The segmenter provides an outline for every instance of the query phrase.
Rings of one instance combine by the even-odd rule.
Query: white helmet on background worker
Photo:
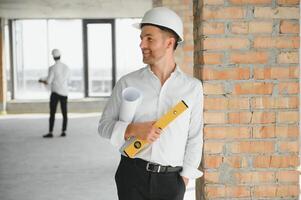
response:
[[[52,56],[55,58],[57,58],[61,56],[61,54],[59,50],[57,49],[53,49],[52,52]]]
[[[179,38],[177,42],[179,43],[184,41],[183,34],[183,23],[181,19],[175,12],[168,8],[164,7],[155,7],[146,12],[143,17],[142,20],[138,25],[139,29],[144,24],[151,24],[161,26],[169,29],[173,31]]]

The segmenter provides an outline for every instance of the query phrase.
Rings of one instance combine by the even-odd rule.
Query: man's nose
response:
[[[141,40],[140,45],[139,45],[141,49],[144,49],[146,45],[145,44],[144,40]]]

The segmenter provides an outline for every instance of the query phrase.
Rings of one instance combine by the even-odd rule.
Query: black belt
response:
[[[130,162],[143,169],[144,169],[149,172],[158,173],[165,173],[178,172],[182,171],[182,167],[178,166],[174,167],[170,166],[163,166],[155,163],[149,162],[139,158],[134,158],[134,159],[123,156],[121,156],[121,159],[127,162]]]

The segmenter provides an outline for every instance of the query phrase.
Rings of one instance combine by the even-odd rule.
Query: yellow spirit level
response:
[[[188,108],[187,104],[182,100],[158,120],[154,125],[154,126],[158,128],[163,129],[170,123],[175,119]],[[133,138],[127,146],[126,145],[123,151],[128,157],[132,158],[145,147],[149,144],[148,143],[147,141],[134,138]]]

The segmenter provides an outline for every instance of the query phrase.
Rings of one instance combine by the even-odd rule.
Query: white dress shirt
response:
[[[198,170],[202,155],[203,137],[203,91],[201,82],[195,78],[186,76],[177,66],[175,70],[162,86],[160,81],[157,77],[151,70],[148,65],[123,77],[118,81],[105,108],[98,126],[98,131],[101,136],[110,139],[111,143],[119,149],[125,143],[124,134],[129,122],[125,122],[118,119],[122,97],[121,98],[122,90],[129,86],[134,87],[142,92],[142,98],[141,103],[137,108],[132,122],[136,122],[155,121],[165,114],[175,105],[183,99],[188,106],[188,109],[180,115],[163,130],[159,139],[138,153],[135,157],[137,158],[167,166],[182,166],[183,170],[180,174],[188,178],[197,178],[202,176],[202,172]]]
[[[70,70],[67,65],[66,65],[58,60],[57,60],[55,64],[49,67],[48,75],[46,79],[47,83],[50,87],[51,91],[63,96],[67,96],[68,94],[68,80],[70,76]]]

